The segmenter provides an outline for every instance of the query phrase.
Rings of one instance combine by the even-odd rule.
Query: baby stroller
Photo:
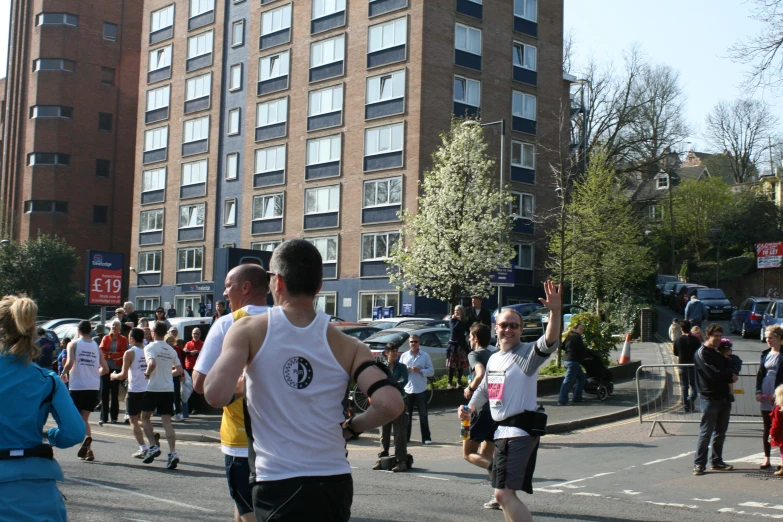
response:
[[[589,349],[587,356],[582,360],[581,364],[585,370],[588,377],[585,384],[584,392],[592,394],[596,394],[599,400],[604,401],[613,394],[614,388],[611,371],[606,368],[599,355]]]

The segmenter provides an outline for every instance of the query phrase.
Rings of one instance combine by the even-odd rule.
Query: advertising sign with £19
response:
[[[120,253],[92,251],[87,251],[87,255],[85,300],[87,305],[112,306],[119,306],[123,305],[122,296],[122,283],[124,260],[124,254]]]

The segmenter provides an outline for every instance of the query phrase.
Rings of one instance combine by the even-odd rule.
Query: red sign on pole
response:
[[[85,300],[87,305],[122,306],[122,281],[124,261],[124,255],[120,253],[87,251],[86,282]]]
[[[757,269],[780,268],[783,261],[783,242],[774,242],[772,243],[760,243],[756,244],[757,265]]]

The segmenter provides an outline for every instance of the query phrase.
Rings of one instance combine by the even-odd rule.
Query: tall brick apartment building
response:
[[[2,163],[0,167],[0,236],[22,241],[41,232],[62,236],[83,259],[87,249],[130,252],[132,193],[133,186],[142,8],[140,0],[16,0],[12,3],[7,77],[5,83],[2,134]],[[81,269],[76,278],[82,282]]]
[[[226,246],[271,250],[283,240],[300,237],[312,241],[323,254],[325,280],[318,304],[327,312],[351,320],[370,316],[372,306],[394,306],[399,314],[404,303],[413,303],[415,312],[445,312],[447,306],[395,290],[387,281],[384,259],[399,236],[398,210],[417,207],[418,183],[453,114],[480,114],[484,122],[507,121],[506,178],[517,198],[514,243],[517,248],[515,287],[503,291],[504,304],[537,298],[543,276],[542,226],[535,222],[536,209],[552,204],[546,153],[558,147],[556,115],[569,90],[562,73],[563,0],[419,0],[147,0],[144,9],[133,219],[132,259],[136,262],[130,296],[144,309],[173,302],[181,315],[185,306],[222,298],[212,293],[214,249]],[[499,126],[485,128],[487,139],[499,155]]]

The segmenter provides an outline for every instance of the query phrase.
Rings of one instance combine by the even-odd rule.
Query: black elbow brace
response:
[[[354,374],[354,381],[358,383],[358,378],[363,371],[371,367],[376,367],[383,371],[386,377],[376,382],[369,387],[366,395],[371,398],[375,391],[385,386],[392,386],[399,391],[399,385],[391,373],[388,367],[385,365],[376,361],[370,362],[368,361],[359,366],[359,367]]]

